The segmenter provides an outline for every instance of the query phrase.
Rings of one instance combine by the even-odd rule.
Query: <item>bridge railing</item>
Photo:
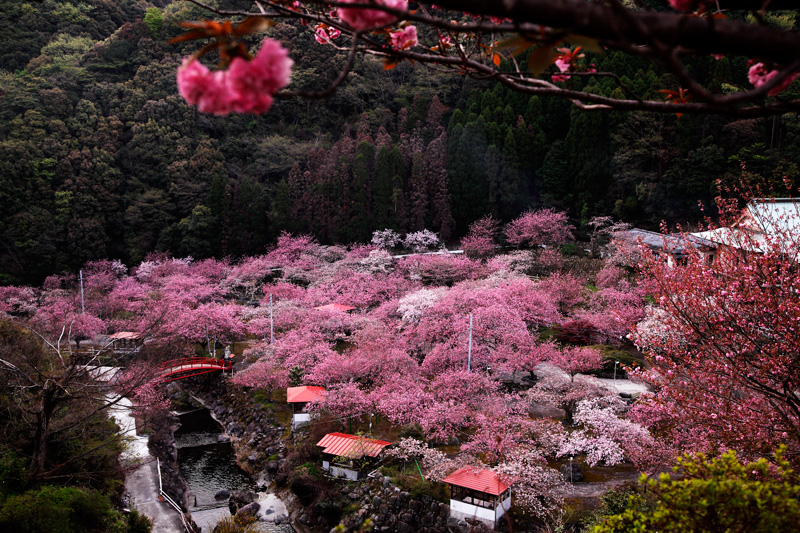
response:
[[[161,364],[161,368],[164,370],[168,370],[183,366],[200,365],[218,367],[222,370],[230,370],[232,365],[231,361],[226,361],[222,359],[201,357],[194,357],[192,358],[185,358],[166,361]]]
[[[183,526],[187,533],[194,533],[194,529],[192,528],[188,519],[180,506],[163,490],[160,463],[160,459],[157,457],[157,464],[159,484],[159,498],[161,498],[165,501],[178,512]]]

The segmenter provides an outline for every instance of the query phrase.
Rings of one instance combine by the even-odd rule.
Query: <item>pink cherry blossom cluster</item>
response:
[[[669,4],[676,10],[683,12],[688,12],[695,8],[705,4],[709,3],[708,0],[669,0]]]
[[[390,41],[392,47],[398,50],[406,50],[415,46],[418,44],[417,31],[416,27],[412,25],[408,25],[402,30],[390,33]]]
[[[763,86],[779,74],[779,70],[769,70],[761,61],[752,65],[748,72],[748,80],[757,88]],[[800,74],[800,73],[795,73],[788,76],[776,86],[769,91],[767,95],[774,96],[787,89],[791,84]]]
[[[337,38],[341,35],[341,31],[334,27],[323,24],[319,24],[316,28],[315,35],[315,39],[321,44],[331,44],[333,40]]]
[[[197,60],[189,57],[185,58],[178,70],[177,79],[179,92],[189,104],[196,105],[201,112],[219,115],[226,115],[232,112],[258,114],[268,111],[272,104],[274,94],[289,83],[293,62],[288,56],[288,52],[278,41],[266,38],[257,54],[250,62],[236,56],[227,71],[211,71]]]
[[[338,16],[356,30],[361,30],[389,25],[398,19],[395,15],[385,11],[373,9],[353,8],[339,7],[337,11]],[[342,3],[357,4],[371,3],[388,8],[403,11],[407,10],[408,6],[408,0],[371,0],[371,2],[366,2],[363,0],[341,0]]]

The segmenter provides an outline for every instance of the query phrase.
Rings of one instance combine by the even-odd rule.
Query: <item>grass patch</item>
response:
[[[438,501],[445,503],[449,503],[449,493],[445,484],[437,482],[422,479],[414,464],[406,464],[403,472],[400,467],[383,465],[381,468],[381,472],[392,479],[392,482],[402,490],[408,492],[411,497],[415,499],[421,499],[425,496],[429,496]]]
[[[617,348],[613,346],[604,344],[590,346],[590,348],[594,348],[600,351],[603,361],[603,368],[587,373],[604,378],[612,378],[614,374],[615,361],[619,363],[616,370],[616,377],[625,379],[628,378],[625,367],[642,367],[642,361],[632,355],[628,352]]]

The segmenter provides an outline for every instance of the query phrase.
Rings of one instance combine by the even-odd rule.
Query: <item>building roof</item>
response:
[[[705,248],[716,248],[715,242],[703,237],[698,234],[682,234],[678,233],[668,234],[663,234],[647,230],[636,228],[619,232],[615,235],[615,239],[635,244],[643,244],[652,249],[663,250],[673,254],[686,254],[688,246],[696,249]]]
[[[391,442],[377,440],[341,433],[329,433],[318,442],[317,445],[323,447],[322,453],[354,459],[359,459],[364,456],[376,457],[382,452],[383,448],[392,444]]]
[[[754,198],[747,204],[742,217],[735,226],[760,232],[771,235],[792,233],[800,230],[800,198]]]
[[[312,386],[301,386],[297,387],[291,387],[287,388],[287,403],[297,403],[310,402],[321,396],[324,391],[324,387]]]
[[[122,331],[118,332],[112,334],[108,336],[109,339],[122,340],[139,339],[140,335],[135,332]]]
[[[350,306],[337,303],[334,303],[316,307],[314,309],[323,311],[340,312],[344,312],[356,309],[355,307]]]
[[[501,494],[509,488],[516,479],[508,479],[508,482],[504,481],[498,473],[491,470],[478,468],[471,466],[465,466],[454,472],[444,479],[443,482],[456,486],[463,487],[497,496]]]

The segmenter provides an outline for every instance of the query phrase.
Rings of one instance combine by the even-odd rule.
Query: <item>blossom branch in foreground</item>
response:
[[[311,26],[319,42],[332,43],[330,36],[338,32],[351,38],[350,57],[336,81],[325,91],[304,93],[294,92],[270,94],[282,97],[325,97],[346,79],[356,54],[380,56],[388,69],[405,60],[438,69],[497,81],[514,90],[529,94],[565,97],[582,109],[638,110],[668,113],[719,113],[744,117],[767,116],[800,110],[800,100],[782,97],[800,69],[800,36],[795,32],[716,15],[710,2],[672,2],[676,12],[657,12],[623,6],[618,0],[609,4],[575,0],[518,0],[511,2],[491,2],[484,0],[417,2],[418,10],[408,10],[407,0],[353,1],[258,2],[256,11],[226,11],[192,0],[196,4],[222,16],[257,16],[275,19],[298,19]],[[681,94],[680,98],[659,99],[635,94],[620,81],[621,94],[609,96],[577,87],[571,78],[592,75],[620,80],[613,72],[596,72],[589,58],[579,66],[577,59],[591,53],[596,58],[608,50],[646,57],[662,65],[680,86],[667,87],[668,94]],[[742,56],[761,66],[751,71],[752,87],[741,87],[724,93],[707,90],[685,65],[696,56]],[[719,2],[719,9],[742,10],[778,9],[782,2],[739,1]],[[214,112],[227,108],[203,104]],[[248,112],[266,107],[261,101]],[[434,31],[420,31],[423,26]],[[325,35],[317,34],[321,26]]]

